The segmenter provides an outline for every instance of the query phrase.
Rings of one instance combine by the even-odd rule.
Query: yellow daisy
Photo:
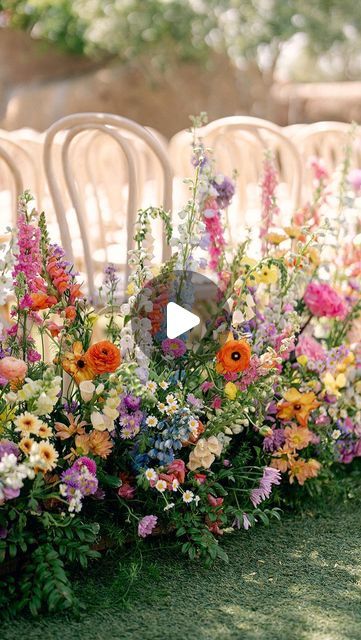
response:
[[[24,412],[24,413],[20,415],[16,418],[14,422],[15,426],[15,431],[19,432],[23,435],[38,434],[39,430],[43,423],[38,417],[28,412]]]
[[[47,472],[53,470],[56,466],[59,455],[54,446],[47,440],[39,443],[39,455],[41,459],[42,463],[42,471]]]

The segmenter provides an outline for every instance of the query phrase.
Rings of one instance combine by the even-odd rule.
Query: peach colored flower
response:
[[[293,450],[296,449],[302,449],[308,446],[312,438],[312,434],[310,430],[306,426],[306,428],[295,426],[290,427],[286,427],[284,431],[285,436],[286,440],[286,446]]]
[[[20,380],[24,378],[27,372],[27,365],[25,361],[11,356],[7,356],[0,360],[0,375],[10,381]]]

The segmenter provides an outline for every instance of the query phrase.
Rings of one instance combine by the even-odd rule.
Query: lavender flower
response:
[[[157,516],[151,515],[147,515],[140,520],[138,524],[138,535],[143,538],[144,538],[150,535],[153,531],[156,525],[158,520]]]

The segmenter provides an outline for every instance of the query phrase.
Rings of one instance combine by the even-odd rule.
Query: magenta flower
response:
[[[337,317],[343,320],[347,314],[347,306],[343,298],[326,282],[314,282],[308,283],[304,296],[304,301],[312,314],[318,317]]]
[[[152,532],[156,525],[158,520],[157,516],[151,515],[147,515],[140,520],[138,524],[138,535],[143,538],[149,536]]]
[[[186,353],[187,349],[185,344],[180,338],[170,339],[168,338],[162,341],[162,346],[163,352],[167,355],[171,355],[176,358],[182,357]]]

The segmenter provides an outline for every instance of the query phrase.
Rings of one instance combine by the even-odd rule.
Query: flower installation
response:
[[[101,293],[105,309],[93,309],[62,249],[50,242],[45,215],[32,210],[29,193],[20,200],[18,225],[1,257],[0,298],[9,305],[9,317],[2,327],[0,349],[0,568],[3,572],[0,601],[13,614],[28,608],[34,616],[45,609],[54,611],[72,607],[75,599],[69,578],[72,562],[83,566],[99,556],[99,548],[146,543],[152,536],[166,535],[191,559],[201,559],[208,565],[218,558],[228,559],[222,545],[223,536],[280,518],[279,503],[287,504],[287,492],[322,484],[339,464],[348,464],[361,455],[361,330],[359,197],[346,155],[339,177],[328,176],[319,161],[314,160],[315,188],[312,200],[295,213],[291,226],[282,227],[277,199],[277,173],[271,153],[266,154],[261,190],[262,219],[259,255],[248,255],[248,241],[229,246],[224,212],[235,196],[235,181],[217,173],[210,153],[195,136],[192,153],[195,176],[191,186],[191,199],[180,213],[180,225],[172,225],[168,213],[154,207],[139,212],[135,232],[135,248],[128,256],[132,269],[125,302],[118,299],[119,280],[115,267],[107,267]],[[169,340],[164,333],[162,310],[168,294],[161,280],[184,268],[211,273],[220,290],[207,330],[190,341],[188,335]],[[146,288],[155,275],[150,249],[151,218],[161,217],[174,256],[157,270],[157,291]],[[193,296],[186,281],[180,295]],[[104,334],[99,338],[99,318]]]

